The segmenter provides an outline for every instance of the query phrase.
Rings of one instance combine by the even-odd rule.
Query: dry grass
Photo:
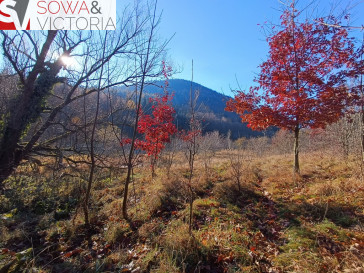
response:
[[[117,174],[109,178],[101,173],[97,176],[106,178],[98,180],[91,199],[92,230],[84,230],[82,211],[77,202],[81,201],[80,183],[76,179],[54,180],[47,169],[32,170],[22,167],[21,173],[8,181],[8,196],[1,196],[2,221],[0,225],[2,253],[6,249],[17,252],[32,248],[36,257],[31,260],[35,270],[78,272],[180,272],[361,272],[364,268],[364,233],[363,229],[364,209],[364,188],[359,175],[357,161],[352,157],[346,162],[325,153],[301,154],[301,178],[293,181],[291,155],[273,155],[257,158],[245,151],[241,159],[240,189],[230,161],[240,151],[220,151],[211,159],[210,166],[206,170],[203,158],[198,158],[193,185],[195,196],[193,219],[193,237],[188,233],[187,176],[187,165],[183,154],[178,154],[168,178],[163,168],[157,169],[157,176],[152,179],[148,165],[137,167],[130,191],[129,213],[137,228],[134,232],[123,219],[121,212],[124,174]],[[53,217],[57,211],[66,212],[67,219],[57,220]],[[0,265],[14,258],[5,252],[0,260]],[[19,209],[6,219],[4,218],[14,207]],[[26,211],[31,217],[24,217]]]

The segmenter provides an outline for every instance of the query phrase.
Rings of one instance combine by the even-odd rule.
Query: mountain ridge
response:
[[[199,94],[196,105],[197,107],[196,113],[202,120],[203,133],[215,131],[219,131],[220,134],[227,135],[230,130],[231,134],[231,138],[236,139],[242,137],[252,137],[262,135],[262,132],[253,131],[241,122],[240,116],[235,113],[225,111],[226,103],[231,97],[220,93],[195,82],[192,82],[192,89]],[[190,108],[190,97],[191,81],[180,79],[170,79],[168,82],[168,86],[167,90],[173,94],[172,104],[176,111],[176,118],[178,126],[182,129],[188,129],[189,114]],[[152,84],[145,87],[145,95],[150,97],[154,95],[163,93],[163,87],[166,81],[156,81]]]

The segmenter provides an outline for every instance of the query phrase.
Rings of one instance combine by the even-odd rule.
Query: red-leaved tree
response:
[[[341,116],[348,99],[348,91],[344,83],[345,78],[341,72],[346,69],[353,50],[353,45],[345,29],[332,28],[324,24],[305,22],[297,23],[298,12],[292,4],[289,10],[284,11],[281,17],[281,29],[267,39],[270,48],[268,59],[260,65],[260,72],[255,80],[259,85],[252,87],[248,92],[238,91],[235,97],[227,103],[227,110],[240,114],[243,122],[247,122],[250,128],[260,130],[272,126],[283,128],[293,131],[295,136],[294,147],[294,173],[299,173],[299,151],[298,147],[299,133],[302,128],[323,128],[327,124],[337,121]]]
[[[154,98],[150,98],[150,102],[153,103],[152,108],[152,115],[141,113],[140,119],[138,125],[138,132],[144,136],[144,140],[136,140],[136,148],[140,149],[146,152],[151,159],[152,176],[156,175],[155,174],[155,165],[159,155],[164,148],[166,143],[170,143],[170,137],[177,132],[177,129],[174,123],[173,124],[175,111],[170,102],[173,97],[166,92],[163,96],[158,97]]]
[[[171,72],[171,68],[166,66],[165,62],[163,62],[163,73],[165,78],[164,91],[163,95],[158,95],[154,98],[150,98],[149,101],[152,105],[152,110],[151,114],[144,113],[142,109],[140,109],[138,122],[137,131],[143,138],[135,138],[134,145],[135,149],[141,150],[147,153],[151,160],[152,177],[155,175],[155,167],[158,157],[165,146],[165,144],[170,142],[171,136],[177,132],[177,128],[173,122],[175,111],[171,103],[173,96],[168,93],[168,78]],[[123,138],[120,145],[131,144],[132,140],[129,138]]]

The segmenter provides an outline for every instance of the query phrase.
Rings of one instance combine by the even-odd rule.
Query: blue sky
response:
[[[182,71],[173,77],[191,80],[191,61],[194,60],[194,81],[221,93],[232,96],[231,89],[238,89],[238,82],[241,89],[247,89],[254,84],[253,79],[259,71],[258,65],[267,59],[268,47],[265,35],[260,27],[266,22],[279,23],[279,19],[283,5],[278,0],[158,0],[158,12],[163,12],[159,32],[161,38],[168,39],[174,35],[168,46],[168,52],[169,60],[172,60],[174,68]],[[350,11],[353,25],[364,26],[364,0],[317,0],[305,11],[311,17],[312,13],[316,17],[328,15],[334,5],[336,14],[348,6],[354,6]],[[307,6],[313,0],[296,0],[298,8]],[[122,4],[139,0],[118,0]],[[355,33],[362,35],[359,31]]]
[[[236,88],[236,77],[243,89],[251,84],[258,65],[266,56],[268,49],[264,35],[257,24],[269,20],[274,20],[279,17],[279,12],[271,8],[276,1],[245,1],[197,0],[191,1],[161,0],[157,3],[163,11],[160,33],[164,38],[175,34],[169,45],[169,56],[173,61],[175,66],[183,69],[181,73],[175,75],[176,78],[191,79],[191,61],[194,60],[194,81],[219,92],[231,95],[230,88]]]
[[[169,56],[175,67],[182,66],[182,72],[174,76],[176,78],[191,79],[191,60],[194,59],[194,80],[205,86],[228,95],[232,95],[231,89],[238,89],[237,80],[242,89],[248,89],[253,83],[254,76],[259,72],[258,65],[267,58],[268,48],[264,34],[258,24],[263,24],[267,21],[278,23],[281,12],[279,11],[282,7],[278,0],[159,0],[158,5],[163,14],[159,34],[166,38],[175,34],[169,45]],[[322,16],[330,12],[332,4],[338,5],[337,13],[349,4],[356,5],[351,11],[351,22],[356,25],[364,25],[364,1],[338,1],[322,0],[315,3],[307,12],[312,12],[312,8],[316,6],[315,13]],[[298,3],[303,7],[312,1],[302,0]]]

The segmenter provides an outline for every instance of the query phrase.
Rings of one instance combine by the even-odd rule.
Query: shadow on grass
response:
[[[294,217],[304,217],[314,222],[318,222],[322,221],[326,218],[337,225],[344,228],[350,228],[364,222],[364,217],[355,213],[356,207],[347,204],[345,205],[334,203],[335,202],[316,204],[311,204],[305,201],[298,203],[293,202],[285,203],[281,203],[280,206],[283,212]]]

